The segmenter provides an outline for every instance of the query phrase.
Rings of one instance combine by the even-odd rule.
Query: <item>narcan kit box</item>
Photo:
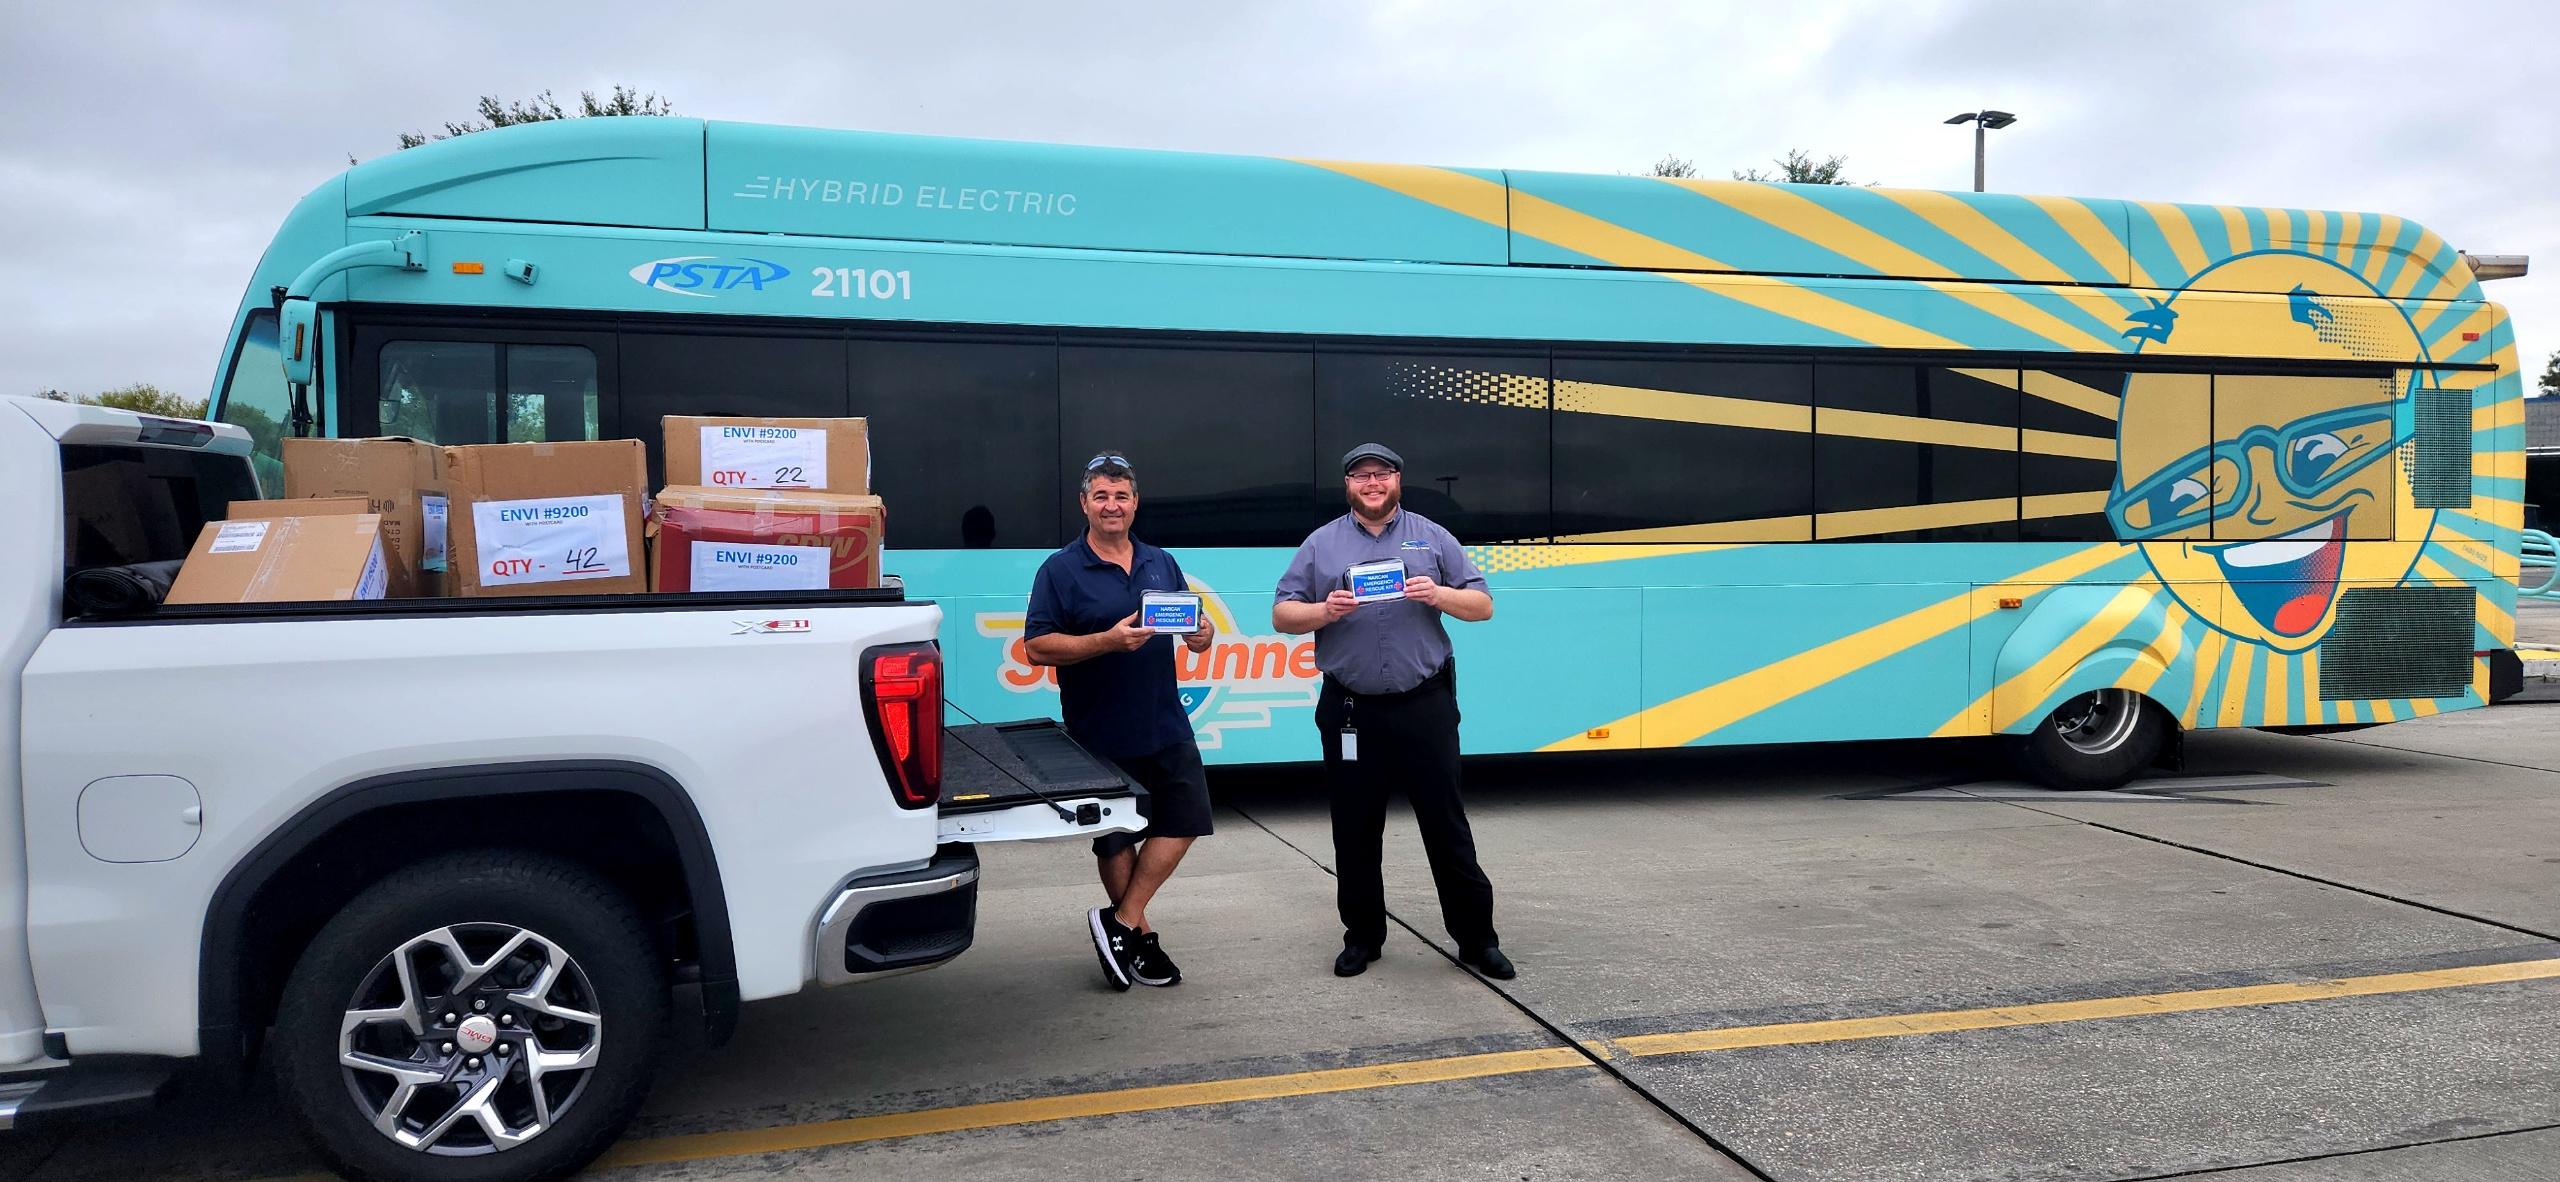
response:
[[[664,416],[662,421],[667,486],[743,489],[788,489],[860,495],[869,494],[870,464],[866,420],[859,418]]]
[[[442,448],[404,436],[357,439],[288,438],[282,441],[285,499],[362,497],[371,511],[381,516],[391,597],[404,598],[446,594],[448,491]]]
[[[206,523],[164,602],[170,604],[204,604],[368,600],[385,598],[387,571],[379,514],[359,513],[256,518]]]
[[[885,511],[879,497],[780,490],[739,490],[671,486],[658,493],[649,530],[655,541],[652,562],[652,587],[659,592],[689,592],[867,588],[880,586],[880,550],[885,537]]]
[[[647,590],[647,572],[641,561],[646,481],[645,448],[639,440],[590,441],[457,446],[445,448],[445,468],[452,492],[450,594],[468,596],[637,593]]]
[[[1352,565],[1347,572],[1347,582],[1357,601],[1362,604],[1399,599],[1404,595],[1406,569],[1403,561],[1390,559]]]
[[[1157,632],[1189,634],[1198,631],[1201,623],[1202,598],[1198,593],[1149,591],[1143,593],[1138,625]]]

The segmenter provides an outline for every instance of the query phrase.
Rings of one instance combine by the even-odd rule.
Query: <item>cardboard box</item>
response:
[[[261,518],[207,523],[182,567],[164,603],[187,604],[367,600],[386,596],[387,568],[379,514],[359,513]]]
[[[338,516],[373,512],[370,500],[360,497],[311,497],[298,500],[282,499],[241,500],[230,502],[225,519],[235,521],[305,516]]]
[[[777,490],[736,490],[670,486],[658,494],[651,523],[653,588],[660,592],[864,588],[880,586],[880,550],[885,534],[885,510],[879,497]]]
[[[870,462],[865,418],[666,416],[662,420],[667,485],[673,487],[760,488],[806,490],[858,495],[869,494]]]
[[[639,440],[454,446],[444,449],[445,472],[452,495],[449,589],[456,596],[493,596],[634,593],[648,589],[642,546],[646,481],[645,448]]]
[[[390,595],[403,598],[446,594],[448,489],[440,447],[403,436],[361,439],[286,439],[282,441],[286,499],[360,497],[383,519],[382,532],[390,574]]]

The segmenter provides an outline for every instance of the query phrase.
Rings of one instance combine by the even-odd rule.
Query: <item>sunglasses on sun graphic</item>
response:
[[[2331,409],[2276,427],[2253,425],[2230,439],[2216,441],[2159,467],[2152,475],[2111,494],[2105,509],[2119,541],[2151,540],[2202,526],[2222,507],[2245,502],[2254,484],[2251,449],[2265,449],[2274,460],[2273,471],[2284,489],[2295,497],[2310,500],[2336,488],[2415,435],[2414,402],[2405,399]]]

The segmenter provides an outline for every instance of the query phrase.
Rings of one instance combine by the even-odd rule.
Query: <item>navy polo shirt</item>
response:
[[[1069,734],[1088,749],[1108,757],[1134,758],[1152,755],[1194,737],[1176,687],[1174,636],[1160,633],[1136,651],[1105,653],[1056,670],[1064,722]],[[1143,591],[1181,591],[1187,586],[1179,566],[1166,551],[1132,538],[1133,554],[1128,572],[1097,555],[1083,534],[1044,561],[1034,579],[1024,631],[1026,640],[1050,634],[1087,635],[1106,631],[1139,610]]]

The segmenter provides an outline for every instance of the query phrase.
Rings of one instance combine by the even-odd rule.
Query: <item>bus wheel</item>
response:
[[[2011,738],[2012,757],[2029,780],[2060,790],[2099,790],[2119,788],[2154,762],[2174,725],[2162,710],[2135,691],[2105,688],[2066,700],[2028,734]]]

